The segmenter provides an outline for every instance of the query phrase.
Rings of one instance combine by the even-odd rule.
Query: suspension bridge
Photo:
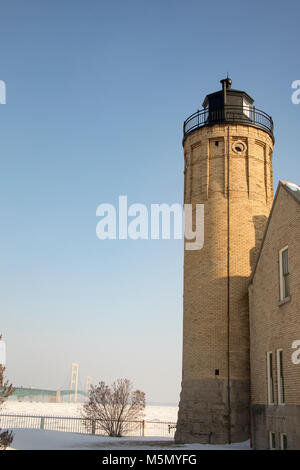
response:
[[[70,401],[78,401],[74,399],[76,393],[77,397],[79,395],[87,397],[88,393],[82,390],[77,390],[77,393],[73,390],[68,389],[64,390],[53,390],[33,388],[18,387],[14,388],[13,396],[17,397],[18,401],[22,401],[26,398],[29,398],[30,401],[46,401],[59,403],[64,401],[64,397],[69,397]]]
[[[46,401],[50,402],[57,403],[63,402],[65,398],[69,398],[69,401],[76,403],[78,395],[85,397],[88,397],[88,392],[91,386],[91,377],[87,375],[86,381],[86,385],[85,390],[78,388],[79,370],[79,365],[76,363],[72,363],[70,386],[67,388],[56,390],[38,388],[26,387],[13,387],[13,392],[12,396],[16,397],[18,401],[22,401],[27,398],[31,401]],[[1,399],[1,387],[0,389],[0,401]],[[2,400],[6,398],[5,396],[2,396]]]

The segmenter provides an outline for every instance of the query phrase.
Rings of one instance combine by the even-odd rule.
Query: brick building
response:
[[[253,447],[257,449],[300,449],[300,187],[292,183],[280,182],[276,194],[261,246],[257,262],[252,274],[249,289],[250,321],[251,404],[252,432]]]
[[[250,338],[248,286],[251,277],[252,306],[262,262],[262,240],[266,241],[266,227],[270,227],[269,217],[273,202],[272,158],[274,141],[273,132],[273,122],[270,116],[254,107],[252,99],[245,91],[231,89],[231,79],[221,80],[223,89],[207,96],[203,103],[203,109],[193,114],[185,121],[183,142],[185,167],[184,174],[184,202],[192,205],[195,210],[196,204],[204,204],[204,247],[200,250],[184,250],[183,349],[182,385],[175,442],[227,443],[243,441],[249,438],[251,425],[250,414],[254,415],[253,424],[257,423],[257,429],[252,430],[257,448],[264,447],[260,442],[265,420],[261,411],[265,403],[264,387],[266,378],[262,376],[266,369],[265,356],[261,357],[267,334],[262,329],[256,339],[253,330],[254,323],[259,330],[260,313],[252,308],[251,331],[251,348],[257,340],[260,357],[251,350],[251,361],[256,361],[256,372],[251,365],[251,383],[250,378]],[[288,307],[283,302],[280,312]],[[254,402],[250,405],[250,389]],[[278,348],[284,348],[286,344],[279,344]],[[284,444],[286,438],[280,430]],[[268,285],[266,272],[264,284]],[[280,360],[285,357],[278,353]]]

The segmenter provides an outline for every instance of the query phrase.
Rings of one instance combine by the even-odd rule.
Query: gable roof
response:
[[[300,186],[297,185],[291,182],[285,181],[279,181],[279,182],[274,199],[268,220],[266,226],[264,233],[259,250],[256,262],[253,269],[249,282],[250,285],[253,281],[257,267],[263,247],[266,236],[272,216],[274,208],[275,207],[278,194],[281,187],[285,189],[290,196],[292,196],[300,205]]]
[[[300,186],[290,182],[282,182],[282,183],[287,191],[293,196],[296,201],[300,204]]]

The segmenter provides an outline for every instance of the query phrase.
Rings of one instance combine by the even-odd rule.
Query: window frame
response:
[[[278,405],[285,405],[285,393],[284,378],[283,357],[283,349],[281,348],[276,350],[277,370],[277,387]]]
[[[276,450],[276,433],[272,431],[269,431],[269,449],[272,450]],[[273,444],[273,436],[274,438],[274,447]]]
[[[267,387],[268,401],[268,405],[274,405],[275,403],[274,383],[273,368],[273,351],[268,351],[266,355],[267,359]],[[270,357],[271,359],[272,364],[270,364]]]
[[[288,448],[287,434],[285,433],[280,433],[280,449],[283,450],[287,450]],[[284,441],[284,436],[286,439],[286,447],[285,449],[283,445]]]
[[[280,301],[284,301],[290,297],[290,281],[289,260],[289,249],[288,245],[279,250],[279,287]],[[283,253],[286,252],[287,250],[287,255],[288,271],[285,275],[283,265]]]

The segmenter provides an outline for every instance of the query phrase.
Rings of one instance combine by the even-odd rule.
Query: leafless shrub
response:
[[[143,412],[145,408],[145,393],[139,390],[133,391],[133,384],[127,379],[119,379],[110,386],[106,385],[105,382],[101,382],[96,386],[92,386],[88,396],[88,400],[83,406],[83,415],[87,427],[94,432],[96,428],[103,431],[108,435],[114,437],[121,437],[134,427],[140,425],[137,421],[143,418]]]

